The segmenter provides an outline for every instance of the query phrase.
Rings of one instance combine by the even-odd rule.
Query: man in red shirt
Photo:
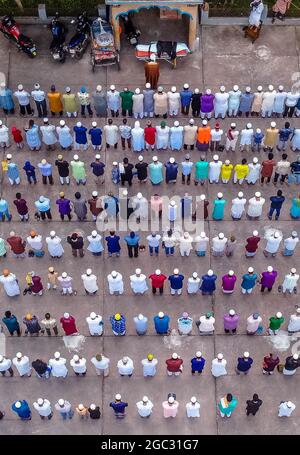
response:
[[[8,238],[7,237],[7,242],[10,246],[13,253],[14,257],[25,257],[25,249],[26,241],[24,240],[13,231],[11,231]]]
[[[152,285],[152,290],[153,294],[156,294],[156,289],[159,289],[159,293],[162,294],[163,294],[163,290],[164,282],[167,278],[164,274],[163,275],[159,269],[157,269],[154,274],[152,274],[148,277],[151,279]]]
[[[261,239],[258,234],[258,231],[254,230],[252,236],[246,239],[247,244],[246,244],[245,248],[246,250],[246,254],[245,252],[246,257],[251,257],[255,256],[256,252],[258,248],[258,245]]]
[[[175,376],[179,376],[182,371],[183,367],[183,360],[179,357],[177,353],[173,353],[171,357],[171,358],[166,360],[167,370],[167,372],[168,376],[172,376],[174,374]]]
[[[66,312],[60,320],[60,322],[65,333],[66,336],[71,335],[77,333],[78,333],[78,331],[76,327],[75,318],[68,313]]]
[[[145,144],[146,150],[148,150],[150,146],[152,150],[154,150],[156,137],[156,130],[153,126],[152,128],[151,120],[147,121],[147,126],[144,130],[144,134]]]
[[[267,179],[267,183],[270,183],[274,167],[276,166],[276,161],[272,158],[274,157],[273,153],[269,153],[268,155],[268,159],[263,161],[262,163],[261,172],[261,182],[263,185],[265,177]]]
[[[19,193],[16,193],[16,198],[14,201],[14,205],[16,206],[18,214],[19,214],[21,221],[28,221],[29,217],[28,210],[28,208],[26,200],[21,197],[21,193],[17,192]]]

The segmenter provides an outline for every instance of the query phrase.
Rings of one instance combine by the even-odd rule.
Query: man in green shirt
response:
[[[269,320],[269,334],[272,335],[276,335],[278,332],[281,326],[284,322],[285,320],[281,312],[277,312],[275,316],[272,316]]]
[[[134,93],[131,90],[130,92],[126,86],[123,91],[120,93],[121,101],[121,105],[122,115],[125,117],[127,114],[128,111],[128,116],[132,117],[133,113],[132,110],[133,104],[133,100],[132,98]]]
[[[205,181],[208,177],[209,169],[209,165],[208,161],[205,160],[205,156],[201,154],[200,161],[195,162],[195,177],[194,182],[197,186],[199,182],[202,185],[204,185]]]

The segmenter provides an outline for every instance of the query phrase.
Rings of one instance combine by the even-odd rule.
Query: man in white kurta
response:
[[[287,401],[280,403],[278,411],[278,417],[290,417],[296,407],[296,405],[290,401]]]
[[[276,96],[276,91],[272,85],[269,85],[268,90],[269,91],[264,92],[262,97],[262,101],[261,114],[264,119],[266,116],[270,118],[272,116],[275,98]]]
[[[291,273],[286,274],[282,285],[282,292],[291,294],[293,291],[297,289],[297,283],[299,279],[299,274],[296,273],[296,269],[294,268],[292,268],[290,272]]]
[[[112,271],[107,277],[109,287],[109,291],[111,295],[115,294],[115,293],[119,294],[123,294],[124,290],[124,286],[123,279],[122,275],[118,272],[114,271]]]
[[[133,106],[132,109],[134,118],[136,118],[137,120],[138,117],[143,118],[144,114],[143,112],[144,110],[144,94],[142,94],[139,88],[136,88],[135,91],[134,95],[132,97],[133,102]]]
[[[101,354],[98,354],[91,359],[91,363],[94,365],[96,372],[97,375],[99,376],[103,374],[105,377],[109,375],[109,367],[110,359]]]
[[[199,321],[200,322],[196,323],[198,326],[199,332],[201,335],[212,334],[213,334],[215,329],[214,325],[215,323],[215,319],[211,313],[207,313],[207,314],[200,316]]]
[[[279,232],[275,231],[268,235],[266,237],[267,242],[264,250],[264,254],[267,258],[271,253],[272,256],[276,256],[276,254],[278,251],[280,244],[282,240],[282,236]]]
[[[148,398],[147,396],[144,396],[142,400],[136,403],[138,413],[142,418],[146,418],[150,417],[154,405],[153,404]]]
[[[134,209],[134,214],[136,218],[143,219],[147,219],[148,217],[148,200],[139,192],[132,200],[132,206]]]
[[[2,275],[0,275],[0,283],[2,283],[7,296],[12,297],[19,295],[20,295],[20,290],[18,282],[16,277],[17,276],[12,273],[10,273],[8,269],[4,269]]]
[[[13,364],[16,368],[21,377],[26,376],[30,377],[31,375],[31,368],[30,364],[29,359],[27,356],[23,356],[21,352],[18,352],[12,361]]]
[[[169,135],[170,129],[169,127],[165,125],[165,122],[161,122],[161,125],[156,126],[156,146],[158,150],[162,149],[166,150],[168,146],[169,142]]]
[[[103,333],[103,323],[102,316],[98,315],[94,312],[91,312],[89,316],[85,318],[88,325],[89,331],[92,337],[93,336],[101,336]]]
[[[253,137],[254,131],[251,123],[247,123],[246,128],[241,131],[240,140],[240,150],[242,151],[246,150],[249,154],[251,148]]]
[[[187,293],[190,294],[194,294],[198,293],[200,285],[200,279],[197,272],[193,272],[192,276],[188,278],[187,287]]]
[[[187,417],[190,418],[199,418],[200,416],[200,404],[197,400],[196,397],[191,397],[190,402],[189,401],[186,405],[186,409]]]
[[[73,369],[75,374],[78,375],[85,375],[87,370],[86,363],[86,359],[82,357],[79,357],[76,353],[71,360],[70,363],[70,365]]]
[[[123,376],[131,376],[133,373],[134,369],[133,360],[127,356],[125,356],[117,362],[117,367],[120,375]]]
[[[192,245],[193,241],[193,237],[187,232],[184,232],[183,237],[182,235],[179,239],[179,247],[181,256],[189,256],[193,248]]]
[[[49,253],[52,258],[59,258],[64,254],[64,250],[61,244],[61,238],[57,236],[55,231],[51,231],[49,237],[46,237],[46,242],[48,250]]]
[[[28,239],[26,239],[29,246],[35,251],[42,251],[43,247],[42,240],[42,236],[35,233],[34,232],[34,236],[33,233],[31,235],[26,238]]]
[[[132,289],[135,294],[144,294],[148,289],[147,283],[146,280],[146,275],[142,274],[141,269],[135,269],[135,274],[130,276],[130,285]]]
[[[223,119],[224,119],[228,110],[228,107],[229,93],[226,93],[225,88],[224,86],[221,86],[219,92],[215,93],[214,106],[214,113],[216,120],[219,116],[220,114]]]
[[[97,279],[96,275],[93,274],[91,269],[87,269],[85,274],[83,274],[82,273],[81,278],[83,282],[84,288],[87,294],[95,294],[98,290]]]
[[[180,94],[176,91],[176,87],[174,85],[168,93],[167,91],[168,103],[169,114],[172,118],[172,116],[177,116],[180,108]]]
[[[154,358],[153,354],[148,354],[147,358],[143,359],[141,362],[143,370],[143,375],[144,377],[151,376],[151,377],[155,376],[156,372],[156,368],[158,363],[158,359]]]
[[[224,254],[225,249],[226,245],[228,239],[225,237],[223,233],[219,233],[217,237],[216,235],[212,240],[212,254],[216,256],[220,256]]]
[[[39,399],[35,402],[33,404],[34,409],[36,410],[42,419],[43,419],[46,417],[50,420],[52,416],[53,412],[52,414],[51,404],[49,400],[47,399],[37,398]]]
[[[112,124],[112,120],[110,124],[110,122],[106,125],[104,127],[105,137],[106,145],[116,147],[116,145],[118,142],[118,134],[119,130],[117,125]]]
[[[260,175],[261,165],[262,164],[258,163],[258,159],[259,158],[255,157],[253,158],[253,162],[248,164],[248,168],[249,170],[247,175],[245,179],[248,184],[255,184],[259,178]]]
[[[119,111],[121,104],[121,100],[119,91],[117,91],[114,85],[110,85],[110,90],[108,90],[106,94],[107,96],[107,106],[110,111],[112,116],[118,116]]]
[[[248,207],[247,214],[249,218],[258,219],[262,214],[263,206],[265,202],[265,199],[261,197],[261,193],[260,192],[256,192],[254,197],[249,199],[248,203]]]
[[[239,192],[237,198],[232,199],[231,215],[234,220],[240,220],[245,210],[245,205],[247,201],[243,194],[243,192]]]
[[[227,371],[226,368],[227,362],[224,358],[222,353],[219,353],[216,358],[212,360],[212,364],[211,371],[213,376],[215,377],[219,377],[225,375],[227,375]]]
[[[56,128],[54,125],[50,125],[48,120],[46,117],[44,120],[44,125],[40,126],[40,130],[42,134],[42,140],[43,142],[48,148],[49,149],[57,143],[57,137],[55,133],[56,132]]]
[[[219,156],[218,155],[214,155],[213,157],[213,161],[211,162],[209,162],[209,179],[210,183],[217,183],[219,182],[220,172],[221,174],[222,161],[219,160]]]
[[[240,103],[241,92],[238,85],[234,85],[233,88],[233,90],[229,91],[228,108],[228,114],[231,118],[233,116],[235,117],[237,116],[238,110]]]
[[[54,356],[55,357],[49,360],[49,364],[52,368],[51,374],[55,377],[63,377],[65,378],[67,376],[68,372],[66,365],[66,359],[61,357],[59,352],[55,352]]]
[[[288,329],[289,334],[299,332],[300,330],[300,307],[296,307],[296,312],[290,316],[288,325]]]

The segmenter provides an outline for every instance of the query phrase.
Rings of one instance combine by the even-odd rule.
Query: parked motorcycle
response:
[[[14,19],[12,15],[7,15],[3,17],[0,23],[0,30],[4,35],[8,39],[15,43],[19,50],[21,50],[29,56],[33,58],[37,55],[36,47],[32,39],[21,33],[20,29],[18,25]]]
[[[127,38],[131,45],[136,46],[138,43],[138,38],[141,34],[140,30],[137,29],[134,25],[129,15],[124,15],[126,16],[122,16],[124,27],[124,32]]]
[[[59,19],[59,15],[57,12],[52,20],[50,25],[50,29],[53,37],[52,41],[50,45],[50,50],[54,60],[61,62],[59,63],[64,63],[66,58],[67,52],[67,48],[65,44],[65,40],[67,32],[67,30],[64,24],[57,19]]]
[[[78,16],[76,20],[72,20],[71,23],[76,23],[76,33],[71,39],[68,45],[68,50],[72,58],[76,58],[78,59],[82,58],[83,54],[87,47],[90,40],[90,22],[85,11],[82,14]]]

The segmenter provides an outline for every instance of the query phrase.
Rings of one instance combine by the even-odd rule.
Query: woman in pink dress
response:
[[[273,14],[272,19],[272,23],[274,23],[276,19],[277,18],[283,21],[285,19],[286,11],[290,8],[291,2],[291,0],[276,0],[275,4],[273,6],[272,10]]]

